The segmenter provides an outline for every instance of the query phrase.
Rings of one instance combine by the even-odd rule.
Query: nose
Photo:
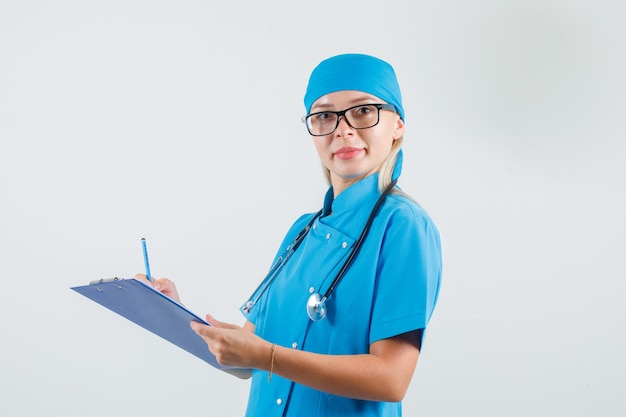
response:
[[[344,137],[348,135],[352,135],[354,133],[354,129],[351,127],[346,118],[343,115],[339,117],[338,122],[337,128],[335,130],[335,136],[340,137]]]

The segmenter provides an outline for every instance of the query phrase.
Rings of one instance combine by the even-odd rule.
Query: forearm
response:
[[[351,355],[333,355],[319,354],[278,346],[274,354],[273,372],[293,381],[330,394],[365,400],[397,402],[404,397],[414,371],[418,356],[417,348],[402,336],[373,344],[369,354]],[[262,369],[269,370],[271,366],[271,348],[266,346],[265,365]]]
[[[191,326],[206,342],[220,364],[242,368],[253,368],[268,371],[298,383],[330,394],[359,399],[394,402],[399,401],[404,397],[414,371],[419,354],[419,343],[422,334],[417,330],[371,343],[368,354],[337,355],[319,354],[276,345],[272,360],[272,343],[253,334],[254,326],[247,322],[243,328],[235,325],[219,322],[207,314],[207,321],[212,325],[206,325],[193,321]]]
[[[400,401],[404,395],[403,390],[394,386],[395,377],[385,370],[384,362],[379,358],[371,354],[338,356],[313,354],[313,353],[279,347],[275,355],[274,373],[278,374],[293,381],[330,394],[359,399],[379,401]]]

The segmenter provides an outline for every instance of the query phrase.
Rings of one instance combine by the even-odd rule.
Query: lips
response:
[[[363,148],[345,147],[341,147],[343,148],[338,149],[334,154],[335,157],[344,160],[348,160],[354,158],[359,155],[364,151]]]

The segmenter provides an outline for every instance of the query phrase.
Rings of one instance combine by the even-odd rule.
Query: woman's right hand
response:
[[[177,302],[182,304],[174,282],[166,278],[155,279],[153,278],[152,282],[148,281],[148,280],[145,274],[136,274],[135,279],[139,280],[151,286],[156,290],[160,291],[165,295]]]

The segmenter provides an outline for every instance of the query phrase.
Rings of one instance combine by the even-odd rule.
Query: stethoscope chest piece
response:
[[[309,317],[312,321],[317,321],[321,320],[325,318],[327,313],[326,297],[322,297],[320,293],[312,293],[308,299],[307,304],[307,313]]]

